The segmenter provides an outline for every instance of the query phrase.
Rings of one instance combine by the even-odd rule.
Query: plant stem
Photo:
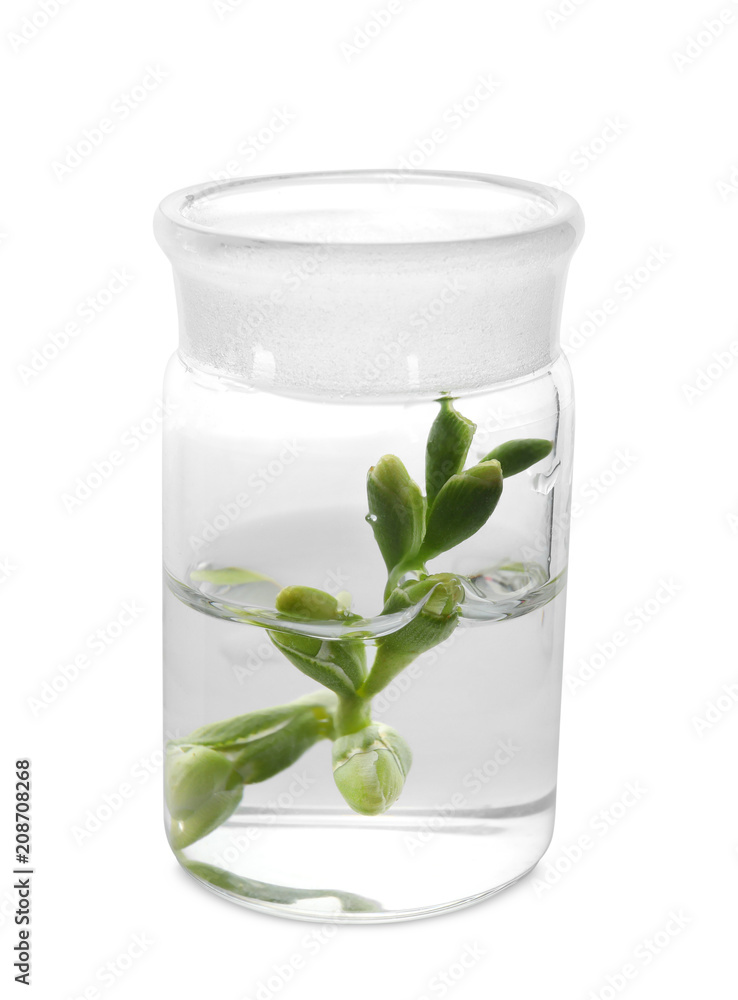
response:
[[[335,715],[335,738],[359,731],[371,723],[371,705],[370,700],[357,694],[352,697],[340,697],[338,706]]]
[[[416,557],[414,557],[399,564],[393,569],[388,578],[384,593],[385,603],[392,592],[398,584],[400,579],[406,574],[412,572],[423,574],[427,572],[425,564]]]
[[[388,650],[380,646],[377,651],[370,673],[360,689],[360,693],[363,698],[371,698],[382,690],[404,669],[420,654],[412,653],[401,653]]]

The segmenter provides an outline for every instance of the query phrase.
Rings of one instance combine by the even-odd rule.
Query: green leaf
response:
[[[240,804],[244,785],[264,781],[289,767],[317,742],[333,734],[333,712],[338,700],[328,692],[317,692],[286,705],[251,713],[198,729],[188,739],[170,743],[167,749],[165,791],[171,818],[170,838],[174,847],[180,849],[202,838],[224,822]]]
[[[298,670],[342,697],[351,697],[362,683],[365,675],[365,651],[362,643],[355,641],[324,640],[313,637],[270,631],[269,636],[273,643]]]
[[[442,399],[441,408],[429,432],[426,450],[426,489],[428,508],[432,506],[439,491],[451,476],[458,474],[463,468],[476,428],[475,424],[456,411],[450,399]]]
[[[220,749],[236,743],[243,743],[269,733],[282,726],[297,715],[307,711],[329,719],[332,710],[325,702],[330,700],[332,696],[327,692],[321,692],[319,698],[315,696],[272,708],[259,710],[216,723],[200,727],[183,740],[174,741],[177,745],[202,745]]]
[[[508,442],[492,450],[481,462],[487,462],[493,460],[499,461],[503,476],[508,478],[522,472],[543,459],[552,451],[553,445],[552,441],[541,439],[516,439]]]
[[[377,815],[386,811],[398,798],[404,786],[412,761],[412,754],[405,740],[390,726],[383,724],[372,724],[358,731],[336,739],[333,745],[332,761],[334,781],[349,806],[355,811],[364,815]]]
[[[317,714],[314,708],[304,707],[273,731],[227,750],[226,754],[244,784],[253,784],[266,780],[289,767],[317,742],[328,736],[330,720]]]
[[[425,537],[418,556],[425,562],[454,547],[473,535],[484,525],[494,510],[502,493],[503,477],[499,461],[485,461],[449,479],[439,493],[435,503],[429,514]]]
[[[395,455],[385,455],[369,471],[367,482],[369,514],[367,519],[373,529],[376,540],[388,569],[392,569],[415,554],[422,540],[425,516],[425,501],[418,485],[411,478],[402,462]]]
[[[342,697],[351,697],[361,684],[365,675],[365,650],[362,642],[351,640],[325,640],[313,637],[283,632],[269,631],[270,638],[274,644],[297,669]]]
[[[228,567],[220,569],[208,570],[195,570],[190,573],[191,580],[197,582],[204,582],[224,586],[234,586],[256,582],[264,582],[277,583],[273,579],[257,572],[235,567]]]

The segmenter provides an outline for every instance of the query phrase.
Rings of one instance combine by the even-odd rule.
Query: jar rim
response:
[[[289,248],[317,246],[339,247],[343,250],[421,250],[490,244],[539,237],[555,229],[575,231],[579,238],[584,225],[579,204],[565,191],[541,184],[508,177],[469,172],[391,169],[365,169],[276,174],[205,182],[179,189],[161,200],[155,220],[156,237],[165,250],[187,239],[189,250],[219,247]]]

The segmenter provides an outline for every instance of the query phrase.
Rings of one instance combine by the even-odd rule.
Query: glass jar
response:
[[[181,341],[167,371],[164,493],[166,798],[169,839],[181,865],[212,889],[248,906],[306,919],[373,922],[421,916],[459,907],[498,891],[536,866],[551,839],[555,799],[572,453],[572,386],[557,337],[566,271],[582,231],[581,211],[567,194],[531,183],[473,174],[363,171],[246,179],[195,186],[165,198],[156,216],[156,237],[173,264]]]

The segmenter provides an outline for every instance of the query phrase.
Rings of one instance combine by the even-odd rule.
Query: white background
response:
[[[336,997],[575,998],[730,997],[738,848],[735,790],[738,678],[734,589],[738,531],[735,443],[738,336],[735,299],[738,154],[735,113],[738,4],[699,0],[565,0],[560,9],[542,2],[401,0],[374,38],[356,34],[387,3],[350,0],[107,0],[47,0],[47,24],[32,0],[11,0],[0,14],[4,108],[0,263],[3,269],[2,464],[3,732],[0,879],[0,988],[14,997],[11,826],[12,763],[19,755],[33,758],[34,994],[39,998],[106,997]],[[211,175],[399,165],[421,143],[415,166],[490,172],[561,184],[581,202],[589,229],[573,264],[562,326],[579,395],[575,499],[557,826],[552,847],[536,872],[489,902],[442,918],[383,927],[341,927],[313,947],[315,928],[238,909],[196,887],[178,867],[163,838],[160,803],[159,433],[144,431],[105,483],[70,512],[62,498],[155,412],[165,360],[175,347],[176,321],[169,266],[150,233],[154,206],[168,192]],[[41,709],[40,694],[87,646],[90,633],[115,621],[126,601],[140,609],[129,627]],[[95,148],[66,171],[59,164],[104,117],[114,123]],[[469,110],[463,126],[451,126],[448,109],[459,101]],[[130,276],[118,294],[104,293],[116,268]],[[77,334],[55,352],[49,345],[74,320]],[[106,817],[93,834],[79,839],[90,814]],[[637,802],[618,807],[629,782],[639,788]],[[287,982],[281,972],[297,955],[304,967]],[[84,303],[92,295],[101,309],[88,323]],[[143,954],[128,958],[135,935],[143,936]],[[98,971],[110,961],[117,971],[112,985]],[[600,811],[615,819],[602,835]]]

